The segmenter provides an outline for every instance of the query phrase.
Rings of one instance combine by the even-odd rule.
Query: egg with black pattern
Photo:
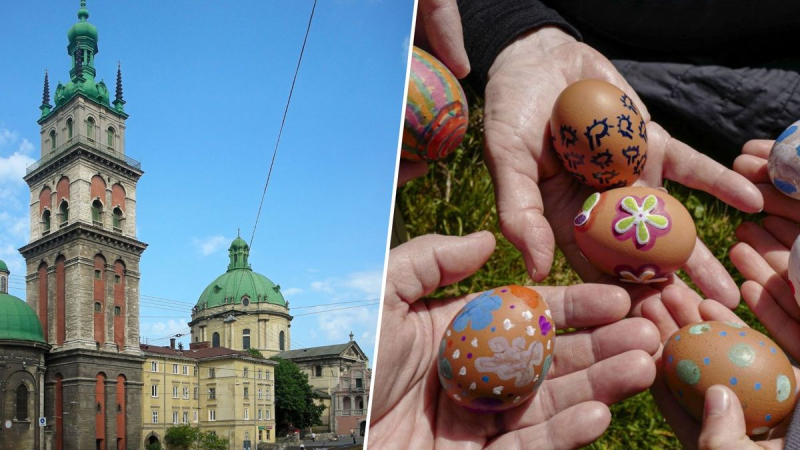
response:
[[[736,394],[742,406],[745,418],[747,434],[751,436],[763,434],[779,424],[793,412],[796,401],[796,382],[793,369],[787,356],[771,339],[756,330],[734,323],[715,321],[706,321],[685,326],[672,335],[665,344],[662,359],[662,368],[667,383],[672,393],[683,408],[700,422],[703,416],[705,393],[711,386],[719,384],[727,386]]]

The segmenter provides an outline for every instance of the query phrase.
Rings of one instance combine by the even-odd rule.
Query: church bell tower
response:
[[[112,103],[105,83],[96,79],[95,57],[99,53],[97,28],[89,22],[86,1],[82,0],[78,14],[78,22],[68,30],[69,82],[58,84],[51,106],[49,74],[45,73],[41,113],[41,153],[39,161],[28,167],[24,178],[30,188],[30,242],[19,250],[27,262],[27,301],[37,313],[43,327],[45,339],[53,348],[48,356],[45,389],[48,425],[46,432],[55,450],[96,448],[110,450],[138,447],[141,433],[141,404],[142,356],[139,346],[139,260],[147,245],[136,238],[136,185],[143,173],[140,163],[126,153],[125,134],[127,114],[124,110],[121,67],[117,67],[115,97]]]

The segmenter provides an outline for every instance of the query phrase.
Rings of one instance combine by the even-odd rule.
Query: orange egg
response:
[[[497,288],[483,293],[464,306],[448,326],[440,344],[438,358],[438,374],[443,388],[452,400],[465,407],[478,412],[497,412],[509,409],[521,404],[534,395],[544,380],[552,362],[555,336],[555,329],[548,306],[542,297],[532,288],[511,285]]]
[[[574,235],[576,243],[582,253],[595,267],[608,274],[619,277],[622,282],[647,283],[665,281],[667,276],[678,270],[688,261],[696,242],[696,230],[690,214],[680,202],[662,190],[644,187],[625,187],[591,195],[585,202],[581,211],[574,220]]]
[[[647,160],[647,135],[645,121],[629,96],[612,84],[598,80],[581,80],[570,85],[561,92],[554,105],[550,122],[552,141],[557,156],[566,169],[583,183],[599,191],[632,185],[643,171]]]
[[[662,359],[662,366],[667,384],[679,403],[697,420],[702,420],[706,390],[710,387],[719,384],[729,387],[737,396],[743,408],[747,435],[759,435],[767,432],[792,413],[796,400],[796,380],[789,359],[773,341],[758,331],[733,323],[709,321],[685,326],[671,336],[665,344]]]

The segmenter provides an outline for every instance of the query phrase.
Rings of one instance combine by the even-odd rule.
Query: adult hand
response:
[[[764,199],[764,212],[786,218],[794,222],[800,222],[800,202],[780,192],[771,182],[768,172],[768,158],[775,140],[751,140],[744,145],[742,153],[734,162],[733,169],[755,184],[762,194]]]
[[[721,450],[769,449],[783,449],[784,438],[791,416],[770,432],[767,440],[753,442],[746,434],[744,416],[741,404],[735,394],[727,386],[718,385],[710,387],[706,393],[703,423],[699,423],[690,416],[677,401],[670,391],[661,368],[661,350],[656,354],[656,363],[659,368],[655,382],[651,388],[651,393],[656,403],[678,438],[686,449]],[[663,343],[675,332],[684,326],[706,320],[733,322],[747,326],[738,316],[715,300],[705,300],[700,303],[693,300],[690,289],[678,286],[671,286],[664,289],[660,300],[653,298],[646,300],[642,307],[642,315],[653,322],[658,329]],[[795,377],[800,380],[800,372],[795,368]]]
[[[607,405],[621,400],[645,389],[652,383],[655,371],[651,356],[660,346],[657,331],[649,321],[640,318],[619,321],[629,312],[630,300],[624,290],[614,286],[535,287],[548,303],[556,327],[582,330],[556,336],[553,364],[547,377],[534,398],[509,411],[494,415],[471,412],[453,402],[441,388],[437,372],[437,354],[440,341],[450,321],[472,296],[440,300],[422,300],[435,289],[468,277],[485,263],[494,249],[494,236],[486,231],[464,237],[422,236],[391,250],[383,306],[381,332],[373,389],[369,445],[378,448],[451,448],[465,449],[486,448],[565,448],[586,445],[602,435],[611,419]]]
[[[416,34],[414,40],[414,45],[427,48],[459,79],[467,76],[470,71],[470,66],[464,45],[461,21],[456,0],[420,0],[418,4]]]
[[[604,56],[555,27],[543,27],[517,39],[500,53],[491,67],[485,92],[485,113],[486,161],[494,181],[498,212],[503,233],[523,254],[531,277],[538,281],[546,277],[550,269],[555,243],[561,248],[577,273],[587,282],[617,282],[596,269],[581,256],[574,243],[572,220],[592,190],[582,185],[564,169],[554,155],[549,138],[549,120],[555,99],[567,85],[582,79],[600,79],[615,85],[633,99],[646,122],[649,147],[647,165],[637,185],[660,187],[665,178],[708,192],[736,208],[749,212],[760,211],[763,201],[758,190],[746,179],[670,136],[666,131],[650,119],[648,112],[634,91]],[[738,289],[729,274],[700,240],[684,269],[705,294],[732,308],[739,302]],[[660,292],[651,288],[628,288],[634,303],[633,314],[638,313],[641,301]]]

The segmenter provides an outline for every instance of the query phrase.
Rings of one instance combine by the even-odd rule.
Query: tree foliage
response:
[[[178,425],[167,428],[164,439],[165,443],[171,447],[181,450],[226,450],[229,443],[228,439],[224,439],[209,431],[203,431],[197,427],[193,427],[189,425]]]
[[[271,359],[279,363],[275,368],[275,397],[276,423],[279,432],[292,428],[303,428],[322,424],[321,417],[326,407],[314,404],[314,400],[318,398],[309,384],[307,374],[303,373],[295,363],[276,357],[272,357]]]
[[[264,354],[263,356],[262,352],[257,349],[253,348],[251,348],[247,350],[247,351],[251,357],[253,357],[261,359],[265,359]]]

